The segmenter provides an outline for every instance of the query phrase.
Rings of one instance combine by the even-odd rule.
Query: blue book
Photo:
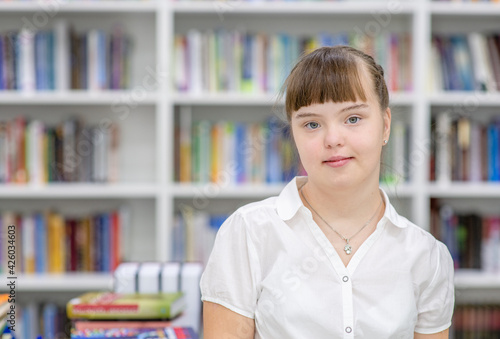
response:
[[[101,243],[102,265],[102,271],[107,272],[111,272],[111,257],[110,253],[111,249],[111,232],[110,213],[103,213],[101,216],[101,224],[102,234]]]
[[[35,35],[35,54],[35,78],[36,90],[42,90],[42,78],[43,64],[42,66],[43,60],[43,48],[42,43],[43,45],[42,37],[43,33],[42,31],[38,31]]]
[[[266,175],[268,183],[278,183],[282,181],[282,166],[280,150],[280,141],[281,131],[282,127],[278,119],[273,117],[267,121],[268,135],[268,141],[266,149]]]
[[[56,334],[59,332],[56,327],[56,323],[58,315],[58,310],[56,305],[52,303],[48,303],[43,306],[42,312],[43,322],[43,338],[56,338]]]
[[[102,89],[106,89],[108,85],[107,86],[107,81],[109,74],[108,68],[109,60],[108,50],[107,46],[108,46],[106,34],[102,31],[98,31],[98,61],[97,59],[98,64],[98,74],[97,74],[99,86]]]
[[[42,213],[36,213],[34,217],[35,223],[35,273],[45,273],[47,270],[46,264],[47,266],[47,232],[46,221]]]
[[[236,148],[235,146],[236,154],[236,183],[243,183],[247,181],[247,178],[245,177],[246,169],[246,163],[247,165],[246,159],[249,155],[249,153],[245,143],[246,139],[247,128],[244,124],[240,122],[235,123]]]
[[[500,181],[500,168],[499,139],[499,135],[500,129],[498,124],[492,123],[487,128],[487,134],[488,156],[488,181]]]
[[[54,33],[55,32],[51,31],[46,33],[47,48],[46,52],[47,58],[46,56],[47,63],[46,68],[47,66],[47,89],[51,90],[55,90],[55,50],[54,37]]]
[[[455,62],[457,75],[457,81],[459,85],[458,89],[463,90],[470,91],[474,90],[474,81],[473,67],[472,62],[471,55],[466,37],[462,35],[455,35],[450,37],[450,42],[452,46],[453,54],[453,58]]]

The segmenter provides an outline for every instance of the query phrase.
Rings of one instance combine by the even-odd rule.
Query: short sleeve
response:
[[[436,241],[435,249],[431,255],[431,271],[434,272],[429,279],[429,283],[420,294],[417,304],[418,314],[417,324],[415,328],[415,332],[426,334],[438,333],[445,330],[451,326],[451,321],[453,313],[455,300],[454,291],[454,270],[453,261],[449,251],[442,242]]]
[[[249,235],[249,231],[241,214],[236,210],[222,225],[217,234],[213,249],[201,278],[200,285],[202,300],[216,303],[244,316],[253,318],[258,296],[257,289],[258,281],[260,281],[260,267],[254,245]]]

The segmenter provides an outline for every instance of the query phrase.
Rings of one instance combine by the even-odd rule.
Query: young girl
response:
[[[307,176],[295,177],[277,196],[243,206],[231,215],[221,227],[200,285],[204,304],[204,339],[239,338],[287,339],[358,338],[378,339],[401,338],[447,338],[454,306],[453,263],[448,249],[430,234],[397,213],[386,194],[379,186],[380,163],[382,148],[389,143],[391,112],[388,106],[388,93],[381,68],[370,56],[346,46],[320,48],[302,57],[285,81],[282,94],[286,91],[285,107],[293,138]]]

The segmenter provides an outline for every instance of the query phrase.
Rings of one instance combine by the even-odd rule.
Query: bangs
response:
[[[286,92],[286,111],[288,116],[302,107],[314,104],[320,104],[331,101],[336,103],[350,101],[354,102],[358,100],[367,101],[367,97],[359,75],[362,64],[358,58],[347,53],[332,54],[320,49],[305,56],[302,62],[298,63],[291,73],[284,84],[284,89]]]

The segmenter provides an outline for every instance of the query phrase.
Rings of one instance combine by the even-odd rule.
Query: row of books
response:
[[[93,29],[83,33],[78,33],[63,19],[56,19],[53,31],[44,31],[29,27],[25,27],[19,31],[0,34],[0,90],[39,91],[55,90],[82,89],[95,91],[109,89],[115,90],[129,88],[129,77],[130,57],[132,46],[130,37],[126,35],[120,25],[116,25],[110,34],[98,29]]]
[[[172,245],[172,260],[182,262],[186,261],[190,262],[194,261],[201,262],[205,266],[212,250],[216,235],[220,227],[230,214],[211,214],[205,211],[200,210],[188,205],[181,205],[179,210],[174,217],[174,222],[171,233]]]
[[[5,338],[26,339],[49,338],[69,338],[70,332],[69,330],[71,325],[66,315],[64,307],[59,306],[55,303],[51,302],[47,302],[39,303],[32,301],[26,304],[16,303],[15,313],[16,311],[14,332],[11,330],[9,335],[4,335]]]
[[[57,273],[79,271],[112,272],[122,260],[122,233],[127,228],[128,216],[128,211],[125,205],[119,209],[103,213],[97,213],[80,217],[63,215],[53,211],[49,211],[30,213],[18,213],[10,211],[3,211],[0,215],[1,236],[0,247],[0,260],[4,269],[8,266],[7,248],[14,239],[16,251],[16,274],[25,273]],[[9,225],[15,225],[15,230],[9,231]]]
[[[453,338],[458,339],[480,338],[491,339],[500,338],[500,305],[487,305],[489,304],[471,305],[457,305],[454,312],[453,320],[452,333],[454,334]]]
[[[452,181],[467,181],[471,182],[486,181],[500,181],[500,119],[494,117],[487,125],[468,116],[454,116],[450,111],[445,111],[432,118],[431,128],[430,179],[440,183],[448,183]]]
[[[29,120],[21,115],[11,120],[0,121],[0,183],[21,183],[42,184],[50,182],[114,182],[118,180],[119,127],[116,122],[112,122],[108,125],[101,124],[93,125],[86,124],[79,118],[69,118],[54,126],[47,125],[42,121],[37,119]]]
[[[288,34],[276,34],[254,33],[236,30],[230,31],[220,28],[202,32],[191,28],[186,34],[176,34],[174,40],[174,87],[181,92],[199,93],[210,92],[277,93],[299,56],[305,51],[310,51],[321,46],[348,45],[361,49],[373,56],[385,69],[387,83],[389,91],[410,91],[412,87],[411,60],[412,40],[408,33],[381,33],[373,37],[356,33],[321,33],[316,36],[295,36]]]
[[[446,204],[440,204],[438,200],[431,200],[431,231],[435,236],[446,244],[452,256],[454,262],[455,268],[463,268],[478,269],[488,272],[500,273],[500,215],[494,216],[481,216],[475,213],[459,214],[454,211],[452,207]]]
[[[495,92],[500,91],[500,35],[497,33],[484,33],[474,32],[467,34],[441,35],[434,35],[432,38],[431,49],[431,65],[429,75],[429,85],[431,91],[453,90],[470,91],[480,91]]]
[[[389,185],[395,185],[410,181],[413,166],[416,166],[410,160],[413,151],[412,146],[412,133],[409,125],[402,121],[397,120],[392,122],[391,135],[388,144],[383,147],[380,176],[380,182]]]
[[[295,174],[300,172],[300,163],[293,149],[293,142],[289,135],[289,131],[277,118],[270,118],[263,122],[249,123],[236,122],[228,120],[213,122],[206,120],[192,121],[191,112],[187,110],[181,112],[178,125],[176,129],[175,146],[176,181],[184,182],[238,184],[247,183],[279,183],[289,181]]]

